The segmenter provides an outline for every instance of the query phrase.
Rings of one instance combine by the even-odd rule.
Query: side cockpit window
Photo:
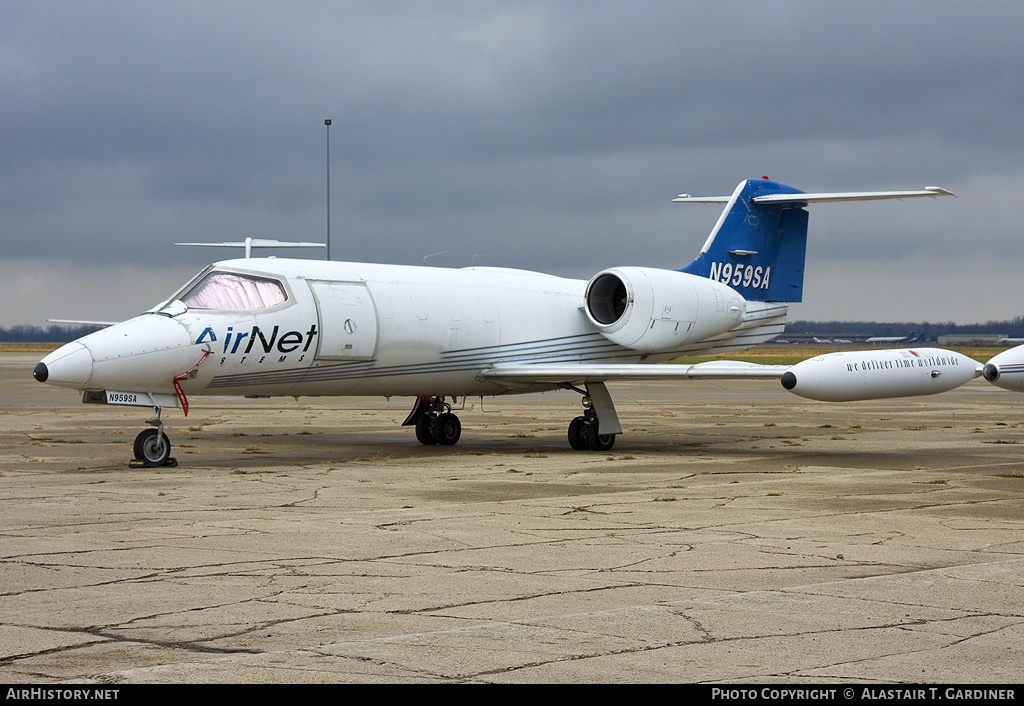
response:
[[[181,301],[190,309],[221,310],[235,311],[265,309],[287,301],[287,295],[283,287],[278,281],[234,273],[212,272],[181,297]]]

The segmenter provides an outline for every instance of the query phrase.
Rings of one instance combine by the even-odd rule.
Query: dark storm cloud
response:
[[[667,202],[676,192],[729,193],[738,180],[765,173],[808,190],[915,188],[935,183],[959,192],[957,202],[825,207],[812,213],[809,268],[863,269],[866,283],[877,265],[901,258],[925,287],[929,263],[981,258],[970,243],[1016,256],[1017,227],[1005,213],[1022,160],[1018,123],[1024,104],[1024,71],[1017,31],[1024,13],[1015,3],[822,3],[536,2],[234,3],[8,3],[0,23],[0,195],[5,260],[64,258],[81,266],[154,266],[163,261],[198,267],[210,253],[172,250],[173,241],[257,238],[322,239],[325,228],[325,118],[332,118],[332,231],[345,258],[416,263],[425,255],[448,249],[431,264],[463,266],[482,253],[486,264],[528,267],[585,277],[610,264],[682,265],[699,247],[718,214],[713,207],[678,207]],[[822,306],[840,303],[817,291]]]

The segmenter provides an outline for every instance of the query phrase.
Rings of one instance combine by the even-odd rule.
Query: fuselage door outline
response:
[[[378,322],[376,308],[365,282],[308,280],[317,308],[320,332],[317,345],[316,360],[371,360],[375,357],[378,341]]]

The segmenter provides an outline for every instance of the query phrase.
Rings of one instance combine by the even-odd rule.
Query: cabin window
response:
[[[213,272],[206,277],[180,299],[191,309],[220,310],[252,310],[269,308],[287,300],[286,292],[280,283],[274,280],[233,273]]]

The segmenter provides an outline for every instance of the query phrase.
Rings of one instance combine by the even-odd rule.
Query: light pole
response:
[[[327,249],[326,259],[329,261],[331,259],[330,250],[330,216],[331,212],[330,207],[330,127],[332,123],[331,119],[325,119],[324,123],[326,127],[327,139],[326,167],[327,181],[327,237],[326,241]]]

